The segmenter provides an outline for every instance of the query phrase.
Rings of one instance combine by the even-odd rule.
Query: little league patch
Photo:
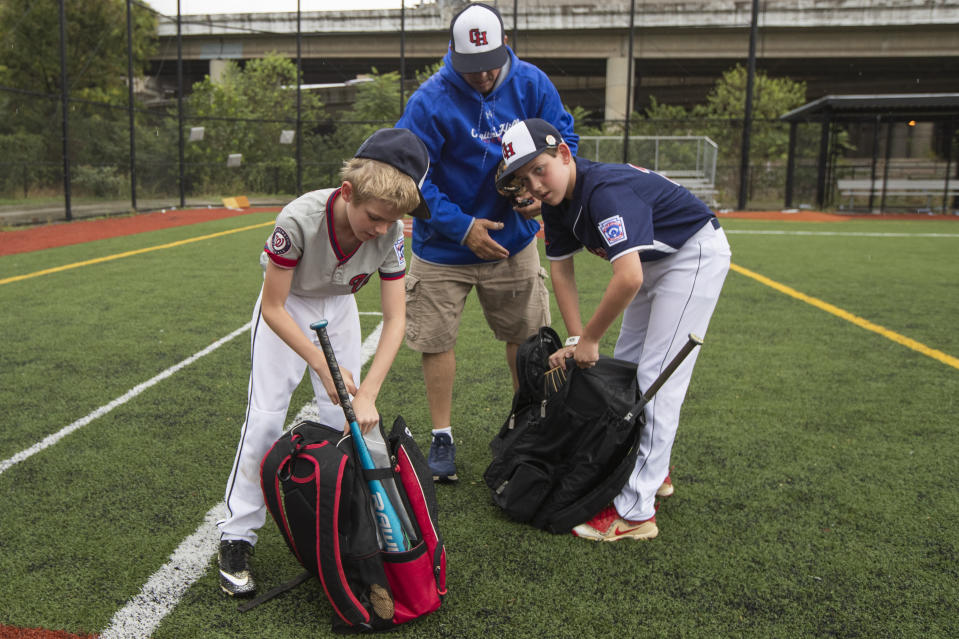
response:
[[[619,214],[601,221],[598,225],[598,228],[608,246],[612,246],[619,243],[627,240],[627,237],[623,218]]]

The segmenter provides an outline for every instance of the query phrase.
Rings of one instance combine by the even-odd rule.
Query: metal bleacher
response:
[[[711,207],[717,207],[717,189],[715,184],[718,147],[708,136],[629,136],[628,162],[657,172],[684,186]],[[623,161],[623,136],[580,136],[577,152],[579,156],[598,161],[615,163]]]

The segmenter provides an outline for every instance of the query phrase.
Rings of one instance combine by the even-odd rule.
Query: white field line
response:
[[[809,236],[833,236],[856,237],[876,237],[899,238],[906,237],[929,238],[959,238],[959,234],[941,233],[891,233],[869,232],[849,232],[811,231],[767,230],[746,230],[724,229],[726,234],[763,235],[786,235]]]
[[[68,435],[124,404],[151,387],[220,347],[250,329],[250,322],[243,326],[186,359],[169,368],[147,381],[140,384],[121,396],[102,406],[86,416],[63,428],[59,431],[46,437],[39,442],[7,459],[0,462],[0,475],[14,465],[55,444]]]
[[[180,544],[170,556],[170,560],[148,579],[141,591],[114,615],[108,628],[101,633],[100,639],[144,639],[150,637],[165,616],[173,610],[186,590],[203,575],[218,548],[219,532],[215,522],[226,517],[226,505],[222,501],[208,511],[198,529]],[[366,364],[375,352],[382,330],[382,320],[362,343],[362,365]],[[304,419],[317,416],[315,402],[311,401],[302,407],[294,419],[288,424],[288,428]]]

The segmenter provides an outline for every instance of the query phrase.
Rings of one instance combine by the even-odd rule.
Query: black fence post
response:
[[[868,201],[868,211],[872,212],[874,205],[877,163],[880,145],[880,137],[882,121],[880,115],[877,115],[875,120],[873,140],[873,150],[870,177],[870,191]],[[851,203],[853,198],[849,198]]]
[[[829,133],[831,120],[827,118],[821,123],[819,155],[817,169],[816,202],[819,209],[823,208],[825,204],[825,199],[826,177],[829,148]]]
[[[635,9],[635,0],[631,0],[630,5],[629,35],[628,48],[627,71],[627,84],[625,114],[623,149],[623,164],[628,163],[630,124],[630,119],[632,103],[633,57]]]
[[[514,52],[518,55],[518,51],[517,47],[518,43],[518,0],[514,0],[513,5],[513,37],[511,45]]]
[[[137,209],[136,166],[135,126],[134,107],[133,49],[132,30],[132,0],[126,0],[127,38],[128,96],[129,134],[130,158],[130,176],[131,206],[134,211]]]
[[[952,164],[952,158],[953,140],[955,129],[955,125],[951,122],[945,122],[946,156],[946,165],[944,177],[944,185],[942,205],[942,213],[945,215],[949,213],[949,198],[950,176]]]
[[[299,197],[303,192],[302,185],[302,110],[301,90],[302,80],[302,60],[301,43],[302,39],[301,22],[301,5],[300,0],[297,0],[297,33],[296,37],[297,47],[297,79],[296,102],[296,129],[295,138],[296,170],[296,190],[295,197]]]
[[[749,46],[747,79],[745,101],[745,108],[741,151],[740,180],[738,207],[742,211],[746,206],[749,180],[749,171],[751,132],[753,112],[753,92],[756,63],[756,43],[758,27],[758,0],[753,0]]]
[[[65,216],[67,221],[72,221],[71,196],[71,176],[69,152],[69,90],[67,82],[66,59],[66,31],[65,0],[59,0],[60,61],[61,100],[62,118],[62,144],[63,166],[64,194]]]
[[[406,57],[405,53],[406,33],[405,14],[406,16],[405,0],[401,0],[400,15],[401,20],[400,43],[399,98],[399,113],[398,117],[402,117],[405,107],[405,98],[404,83],[406,72]]]
[[[786,173],[785,196],[784,208],[792,208],[794,186],[795,156],[798,122],[790,121],[787,164]]]
[[[178,174],[179,196],[180,207],[185,208],[185,188],[184,165],[183,112],[183,69],[181,24],[182,18],[180,4],[180,0],[177,0],[177,101],[178,126]]]
[[[893,138],[893,128],[895,123],[892,119],[887,122],[887,130],[885,156],[883,172],[883,177],[880,201],[879,213],[885,212],[886,206],[886,194],[889,175],[889,169],[891,161],[891,157]]]

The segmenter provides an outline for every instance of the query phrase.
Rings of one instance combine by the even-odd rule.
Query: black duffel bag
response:
[[[645,423],[642,410],[634,410],[641,398],[636,378],[636,364],[602,355],[594,367],[583,370],[571,364],[567,370],[549,369],[548,356],[560,347],[560,339],[550,327],[543,327],[519,347],[516,364],[521,386],[514,395],[510,414],[490,445],[493,459],[484,474],[484,480],[492,492],[492,500],[513,519],[556,534],[567,533],[575,526],[589,519],[610,502],[625,484],[635,464],[641,430]]]

